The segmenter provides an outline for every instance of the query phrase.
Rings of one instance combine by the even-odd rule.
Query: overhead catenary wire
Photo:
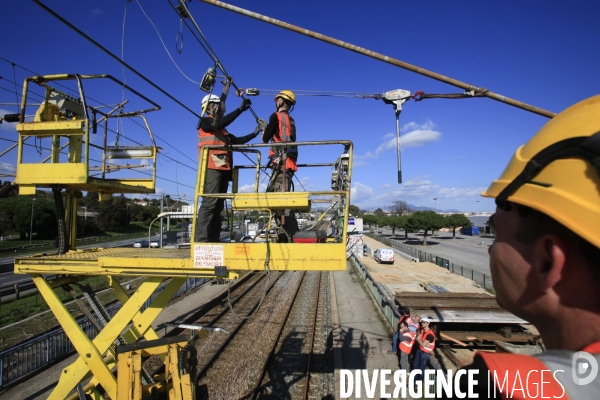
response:
[[[188,77],[181,69],[175,61],[172,56],[165,44],[160,33],[158,29],[154,23],[147,14],[138,0],[136,0],[136,2],[144,15],[153,27],[155,30],[158,36],[163,47],[167,53],[170,59],[177,69],[185,78],[193,83],[197,84],[201,84],[198,82]]]
[[[201,46],[207,53],[216,66],[221,70],[227,79],[240,95],[240,97],[244,98],[239,89],[225,69],[223,65],[205,37],[192,15],[184,1],[179,0],[179,8],[174,6],[171,0],[168,0],[169,3],[182,20],[188,29]],[[203,39],[204,43],[195,34],[192,29],[183,18],[189,18],[196,30]],[[250,105],[248,108],[258,123],[259,117]]]
[[[554,117],[556,113],[536,107],[508,97],[493,92],[487,89],[466,83],[405,62],[337,39],[288,23],[254,12],[235,6],[216,0],[200,0],[206,3],[256,19],[315,39],[347,49],[352,51],[387,63],[463,89],[467,92],[480,93],[487,97],[536,114],[550,118]]]
[[[142,74],[125,62],[120,60],[117,56],[101,45],[65,19],[38,0],[32,0],[37,4],[53,16],[93,44],[101,50],[117,61],[153,87],[198,118],[201,116],[195,112],[173,96],[159,86],[151,80]]]
[[[323,97],[335,97],[358,98],[370,98],[378,100],[382,98],[382,95],[377,93],[348,92],[344,91],[307,90],[292,89],[285,89],[293,91],[296,96]],[[257,95],[276,95],[284,89],[271,89],[249,88],[239,88],[240,91],[250,96],[255,95],[248,91],[257,91]]]

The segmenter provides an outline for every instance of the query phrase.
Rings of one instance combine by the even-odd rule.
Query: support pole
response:
[[[163,236],[164,222],[164,218],[161,218],[160,221],[160,237],[159,242],[160,248],[163,248]],[[165,212],[164,211],[164,194],[162,194],[161,197],[160,201],[160,205],[161,213]]]
[[[397,109],[395,113],[396,117],[396,131],[397,149],[397,153],[398,175],[398,183],[401,184],[402,182],[401,158],[401,154],[400,133],[400,129],[399,118],[401,110],[402,109]]]
[[[533,106],[514,99],[509,98],[480,87],[475,86],[428,70],[376,52],[306,29],[235,6],[216,0],[202,0],[203,2],[235,12],[270,24],[326,42],[390,64],[463,89],[467,92],[471,92],[475,94],[481,94],[484,96],[533,113],[550,118],[554,117],[556,113]]]

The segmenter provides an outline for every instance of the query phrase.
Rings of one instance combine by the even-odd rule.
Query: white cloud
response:
[[[13,165],[8,163],[4,163],[0,162],[0,173],[9,175],[13,175],[16,174],[16,167]],[[4,180],[6,179],[0,178],[0,180]]]
[[[102,12],[99,8],[95,8],[90,11],[91,16],[92,15],[97,16],[102,16],[103,14],[103,10]]]
[[[309,177],[304,177],[299,179],[300,184],[295,178],[293,182],[294,184],[295,191],[309,191],[314,186],[311,182]]]
[[[361,203],[371,198],[373,193],[373,188],[369,187],[358,182],[353,182],[351,185],[351,194],[350,198],[352,204],[356,204]]]
[[[247,184],[242,186],[238,187],[238,192],[241,193],[249,193],[254,192],[254,184]],[[259,192],[265,192],[267,188],[267,184],[261,183],[259,186]]]
[[[401,135],[400,140],[401,149],[409,147],[415,147],[424,145],[430,142],[437,141],[441,136],[441,132],[434,129],[435,125],[431,120],[427,120],[424,124],[419,125],[414,122],[410,122],[404,125],[403,129],[405,133]],[[366,154],[356,157],[355,165],[361,166],[364,159],[375,158],[379,157],[384,151],[397,148],[397,139],[395,133],[389,133],[383,136],[383,143],[379,145],[374,152],[367,152]]]
[[[389,188],[393,185],[390,184],[385,184],[381,186],[380,189],[384,189]]]
[[[431,181],[425,177],[418,177],[408,181],[395,190],[381,194],[376,198],[376,202],[388,203],[394,200],[400,199],[408,201],[415,201],[424,200],[429,201],[434,197],[441,199],[450,199],[461,200],[465,198],[470,198],[479,197],[480,193],[486,189],[483,187],[443,187]]]

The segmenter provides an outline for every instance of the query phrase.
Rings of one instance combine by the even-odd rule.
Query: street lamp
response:
[[[477,204],[477,215],[479,212],[479,204]],[[481,201],[477,200],[476,203],[479,203]]]
[[[434,209],[436,213],[437,211],[437,204],[436,206],[437,202],[437,198],[433,198],[434,202],[435,202],[434,205]]]
[[[32,243],[32,235],[33,217],[33,211],[34,203],[36,199],[34,197],[32,200],[31,212],[30,227],[30,246]]]

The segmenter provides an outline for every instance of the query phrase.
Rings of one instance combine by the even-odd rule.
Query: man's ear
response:
[[[567,261],[567,245],[565,241],[555,234],[546,234],[539,239],[535,247],[536,252],[533,261],[539,284],[540,290],[544,292],[558,284],[563,278],[564,269]]]

